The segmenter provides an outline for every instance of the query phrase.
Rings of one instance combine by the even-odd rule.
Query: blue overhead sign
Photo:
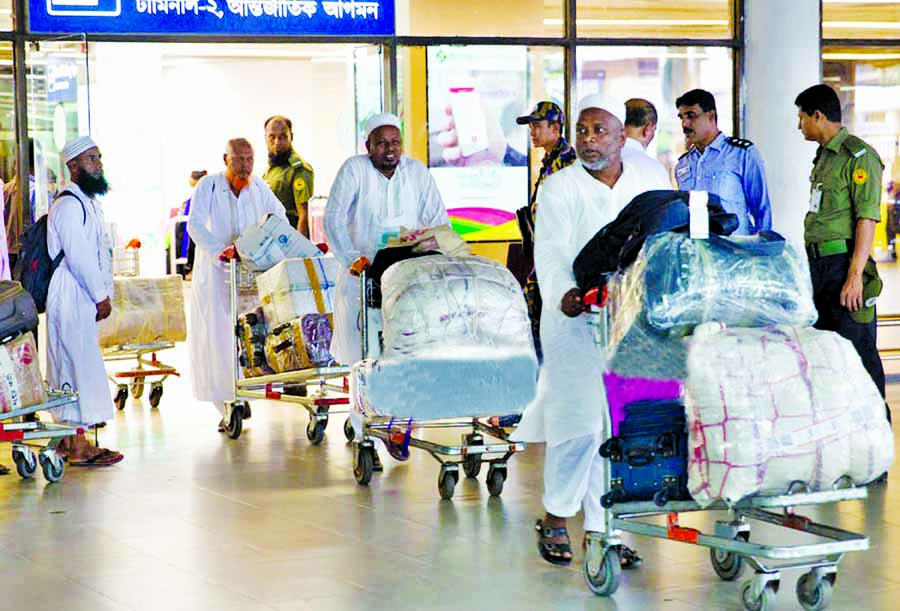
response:
[[[394,0],[56,0],[29,0],[29,30],[33,33],[146,34],[242,35],[315,36],[388,36],[394,33]]]

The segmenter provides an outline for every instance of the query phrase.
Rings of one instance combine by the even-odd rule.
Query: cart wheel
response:
[[[345,421],[343,426],[343,430],[345,437],[347,441],[352,441],[355,437],[355,432],[349,417]]]
[[[463,470],[466,476],[470,478],[474,478],[478,476],[480,472],[482,460],[481,454],[471,454],[465,456],[463,460]],[[463,435],[463,445],[468,447],[482,445],[484,438],[476,433]]]
[[[55,461],[42,454],[40,457],[40,461],[44,477],[49,482],[54,483],[60,481],[64,475],[65,471],[65,464],[60,458]]]
[[[138,400],[143,395],[145,378],[143,377],[136,377],[132,383],[130,388],[132,397]]]
[[[13,451],[13,459],[15,463],[17,471],[21,478],[25,479],[29,479],[33,477],[37,468],[37,460],[34,452],[26,448],[15,448]]]
[[[710,549],[710,559],[714,570],[721,580],[726,581],[733,581],[738,578],[743,569],[744,563],[743,557],[733,552],[729,552],[721,550]],[[749,532],[740,532],[736,535],[736,539],[741,539],[745,542],[749,540]]]
[[[487,479],[487,485],[490,496],[496,497],[501,495],[507,475],[506,469],[502,467],[497,467],[492,463],[488,470]]]
[[[456,482],[457,484],[458,472],[456,471],[451,471],[442,467],[439,474],[438,484],[438,488],[441,498],[448,500],[452,498],[454,493]]]
[[[311,417],[306,430],[307,439],[314,445],[318,445],[323,441],[325,432],[326,422],[314,417]]]
[[[358,452],[356,463],[354,467],[354,475],[358,484],[365,486],[370,482],[374,469],[374,450],[369,447],[361,447]]]
[[[118,410],[123,410],[126,404],[128,397],[128,389],[127,385],[118,385],[118,389],[115,397],[114,402]]]
[[[771,611],[775,605],[776,594],[774,587],[771,583],[767,584],[763,590],[762,594],[756,598],[752,598],[752,587],[753,583],[750,579],[743,587],[741,596],[744,607],[749,611]]]
[[[831,581],[827,578],[821,579],[815,584],[815,577],[810,573],[806,573],[800,577],[797,583],[796,590],[798,600],[803,609],[809,611],[819,611],[828,608],[830,604],[833,590]]]
[[[163,388],[161,384],[157,382],[152,385],[151,390],[149,396],[149,402],[152,408],[157,408],[161,400],[163,393]]]
[[[229,438],[234,439],[238,439],[242,433],[243,413],[241,409],[236,405],[232,410],[230,419],[226,424],[225,431]]]
[[[589,588],[595,595],[607,597],[613,595],[619,587],[621,572],[621,562],[618,547],[609,547],[604,550],[600,542],[591,540],[584,561],[584,575]]]

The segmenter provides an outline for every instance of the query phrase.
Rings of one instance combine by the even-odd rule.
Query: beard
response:
[[[229,183],[233,189],[239,192],[248,187],[250,183],[250,177],[243,177],[236,175],[228,168],[226,171],[226,178]]]
[[[92,198],[97,195],[104,195],[109,191],[109,186],[103,174],[97,178],[85,172],[79,175],[77,179],[73,180],[79,187],[85,195]]]
[[[604,159],[601,159],[596,161],[592,162],[581,161],[582,165],[587,169],[591,171],[600,171],[606,168],[609,164],[608,160]]]
[[[273,167],[287,166],[292,152],[290,148],[284,151],[273,153],[268,153],[269,165]]]

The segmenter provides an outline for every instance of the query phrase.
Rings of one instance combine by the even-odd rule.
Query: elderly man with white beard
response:
[[[513,439],[546,443],[543,501],[546,513],[536,524],[539,552],[544,559],[555,565],[569,565],[573,559],[566,521],[584,507],[584,531],[605,531],[605,514],[600,502],[605,486],[605,462],[597,452],[607,434],[603,412],[607,407],[602,376],[605,366],[604,352],[595,343],[585,315],[586,310],[574,278],[573,263],[581,248],[637,195],[650,190],[671,188],[656,177],[639,172],[636,167],[620,159],[625,140],[621,115],[625,105],[592,95],[581,101],[576,127],[577,162],[549,177],[539,193],[535,238],[535,266],[545,302],[540,321],[544,360],[539,376],[537,398],[525,411]],[[636,553],[622,546],[622,568],[632,568],[641,562]]]
[[[211,402],[223,417],[226,401],[233,399],[232,359],[234,348],[234,322],[231,317],[231,301],[224,261],[236,257],[234,243],[243,232],[271,213],[287,221],[285,208],[262,179],[252,175],[255,151],[245,138],[236,138],[228,141],[224,156],[225,171],[204,177],[195,189],[187,228],[196,245],[192,287],[189,342],[193,392],[195,400]],[[224,431],[224,421],[220,421],[218,431]]]

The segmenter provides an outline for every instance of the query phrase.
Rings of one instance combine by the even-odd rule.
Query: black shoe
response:
[[[869,485],[886,485],[888,481],[888,472],[885,472],[878,477],[870,482]]]
[[[5,475],[10,473],[10,468],[5,466],[6,465],[0,465],[0,475]]]
[[[635,569],[641,566],[643,561],[636,551],[622,544],[619,551],[620,555],[621,569],[626,570]]]
[[[373,451],[373,455],[374,459],[373,464],[373,472],[383,472],[383,465],[381,462],[377,451]]]
[[[217,431],[221,433],[225,432],[225,422],[223,418],[218,424],[218,426]]]

